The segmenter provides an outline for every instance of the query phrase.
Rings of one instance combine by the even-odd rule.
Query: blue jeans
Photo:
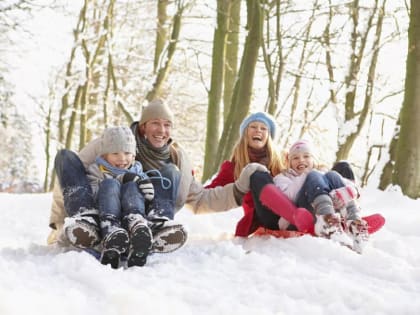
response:
[[[329,194],[333,190],[345,186],[341,176],[335,171],[330,171],[324,174],[320,172],[316,171],[309,172],[305,181],[297,196],[296,206],[301,207],[308,209],[314,214],[315,212],[312,206],[312,204],[316,197],[323,194]]]
[[[136,182],[129,182],[122,184],[117,179],[111,178],[107,178],[100,183],[97,195],[97,203],[100,214],[100,218],[103,219],[109,216],[120,220],[130,214],[140,214],[145,217],[145,198],[140,192]]]
[[[56,174],[63,193],[64,207],[69,217],[72,216],[79,212],[79,208],[93,209],[95,205],[91,187],[87,178],[85,169],[80,159],[75,152],[65,149],[63,149],[58,151],[54,162]]]
[[[148,173],[149,177],[150,177],[154,187],[155,193],[155,197],[146,211],[154,210],[155,214],[161,216],[167,217],[170,219],[174,219],[176,201],[178,193],[181,173],[175,164],[167,164],[162,168],[160,170],[161,176],[168,179],[170,181],[164,180],[157,174],[153,174],[153,172]]]
[[[155,196],[158,194],[159,198],[171,200],[175,206],[175,204],[178,194],[181,174],[178,168],[175,164],[167,164],[159,170],[162,176],[166,178],[170,181],[171,185],[166,189],[166,183],[158,178],[153,176],[154,175],[150,175],[155,191]]]

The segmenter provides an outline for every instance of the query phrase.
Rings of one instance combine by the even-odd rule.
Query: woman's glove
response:
[[[128,172],[123,175],[122,179],[122,183],[130,182],[131,181],[136,182],[139,188],[145,199],[150,201],[153,200],[154,196],[154,188],[152,183],[149,177],[141,177],[133,173]]]
[[[250,189],[250,177],[253,173],[257,171],[268,172],[268,169],[263,165],[259,163],[249,163],[244,167],[235,183],[236,188],[243,194],[247,193]]]

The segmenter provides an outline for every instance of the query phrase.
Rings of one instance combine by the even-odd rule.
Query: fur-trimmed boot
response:
[[[341,222],[341,218],[340,214],[335,212],[332,201],[329,195],[318,195],[314,200],[312,204],[316,214],[316,220],[314,230],[315,234],[322,237],[329,238],[336,233],[341,234],[343,233]]]
[[[347,203],[346,208],[346,219],[345,230],[349,236],[353,241],[353,249],[357,252],[361,254],[369,239],[368,226],[367,222],[360,217],[360,209],[358,205],[355,200],[352,200]]]
[[[148,225],[148,221],[140,214],[130,214],[124,217],[124,221],[128,229],[130,238],[130,243],[127,264],[128,267],[137,266],[144,266],[146,263],[148,255],[152,248],[152,233]]]
[[[356,219],[354,220],[347,220],[346,223],[346,231],[347,233],[353,241],[353,245],[352,247],[357,253],[361,254],[363,251],[369,239],[368,226],[367,222],[362,219]]]
[[[66,218],[64,226],[64,232],[70,243],[74,246],[78,248],[90,248],[95,246],[100,243],[99,226],[99,217],[97,209],[92,209],[80,208],[79,212],[75,215],[71,217]]]

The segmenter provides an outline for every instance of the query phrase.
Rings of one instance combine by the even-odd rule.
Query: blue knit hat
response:
[[[273,117],[267,113],[261,112],[257,112],[250,115],[246,118],[243,121],[240,126],[240,135],[242,136],[245,130],[251,122],[255,122],[256,121],[264,123],[268,128],[272,139],[275,139],[276,131],[276,123]]]

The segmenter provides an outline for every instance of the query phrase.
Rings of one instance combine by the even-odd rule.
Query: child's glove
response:
[[[338,210],[344,208],[351,201],[355,199],[358,195],[358,193],[356,189],[353,185],[346,185],[346,186],[332,190],[329,194],[331,198],[333,203],[334,209]]]
[[[268,172],[268,170],[264,165],[257,163],[249,163],[244,167],[235,183],[236,188],[242,193],[247,193],[250,189],[250,177],[254,172],[259,171]]]
[[[124,183],[132,181],[136,182],[139,188],[141,193],[143,194],[145,199],[150,201],[153,200],[154,196],[154,188],[150,178],[146,177],[143,178],[133,173],[128,172],[124,174],[122,178],[122,182]]]

